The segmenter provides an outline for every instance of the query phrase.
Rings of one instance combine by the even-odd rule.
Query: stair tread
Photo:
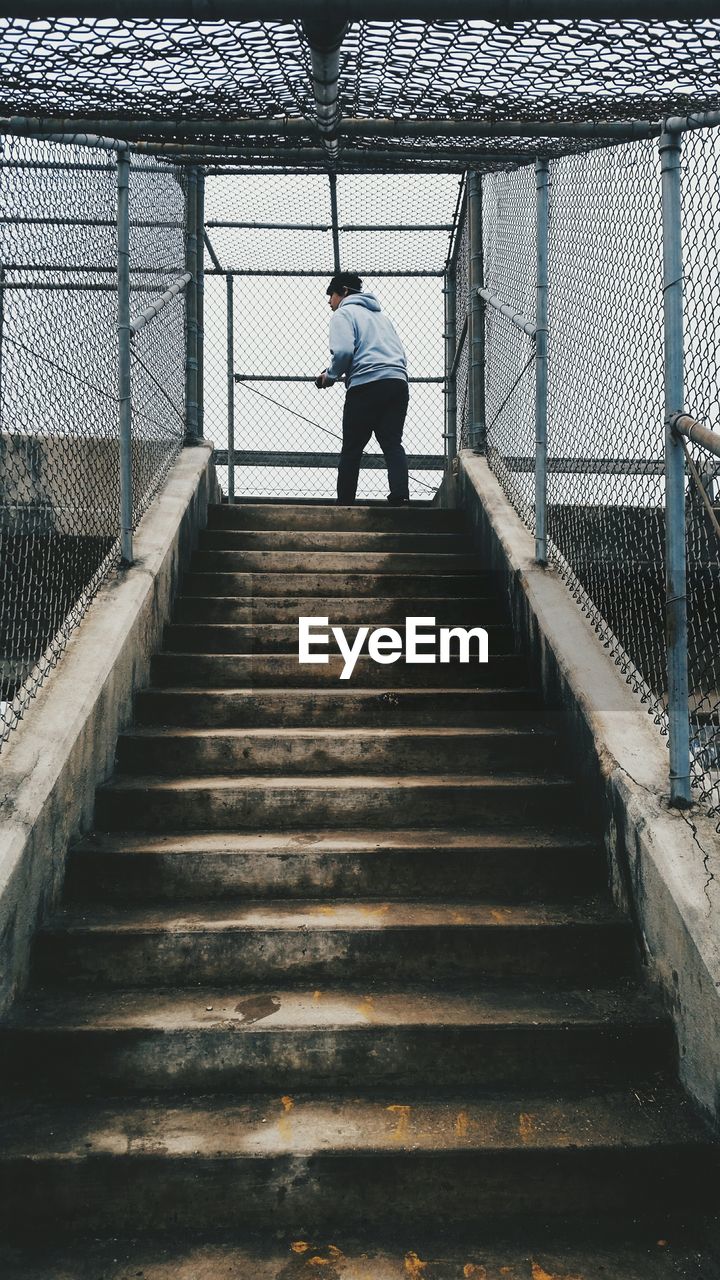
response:
[[[282,739],[332,739],[355,742],[361,739],[382,741],[388,739],[392,740],[438,738],[476,739],[495,738],[524,738],[530,735],[545,738],[551,743],[557,740],[557,729],[534,718],[521,725],[431,727],[427,726],[396,727],[334,726],[308,727],[282,727]],[[278,727],[183,727],[139,726],[125,731],[121,736],[126,739],[138,738],[153,739],[166,737],[195,739],[212,738],[235,740],[248,738],[278,741]]]
[[[72,1280],[123,1280],[140,1275],[146,1280],[246,1280],[268,1280],[314,1274],[358,1280],[406,1280],[412,1276],[453,1280],[591,1280],[716,1280],[720,1273],[720,1259],[697,1239],[661,1239],[659,1226],[633,1231],[629,1221],[599,1231],[595,1222],[584,1236],[566,1237],[561,1227],[551,1232],[528,1224],[526,1216],[519,1215],[515,1228],[505,1239],[475,1224],[471,1235],[453,1230],[428,1239],[428,1226],[421,1221],[388,1234],[377,1226],[371,1238],[348,1239],[348,1232],[310,1232],[305,1240],[290,1233],[284,1246],[271,1228],[260,1239],[256,1234],[198,1238],[191,1233],[140,1240],[114,1235],[111,1241],[88,1240],[80,1250],[57,1240],[50,1248],[0,1246],[0,1260],[6,1280]]]
[[[172,790],[180,792],[198,788],[219,790],[238,789],[313,790],[319,792],[365,787],[384,790],[417,788],[480,789],[485,787],[510,789],[517,786],[555,786],[572,792],[576,784],[567,776],[547,771],[542,774],[520,773],[471,777],[427,774],[338,774],[298,776],[268,775],[203,775],[176,777],[160,775],[118,775],[98,789],[99,793],[135,792],[139,790]]]
[[[580,1151],[650,1149],[706,1148],[710,1141],[708,1130],[680,1090],[667,1085],[642,1091],[631,1089],[574,1093],[556,1098],[541,1094],[467,1096],[404,1102],[402,1094],[391,1093],[380,1099],[332,1095],[202,1099],[190,1102],[161,1099],[98,1101],[88,1098],[80,1104],[29,1100],[5,1101],[0,1116],[0,1160],[6,1167],[16,1161],[96,1161],[98,1157],[189,1161],[265,1159],[276,1157],[388,1154],[416,1157],[428,1153],[444,1155],[462,1151],[479,1155],[535,1151]]]
[[[71,847],[72,852],[96,850],[99,857],[106,851],[132,853],[189,853],[206,852],[212,854],[244,852],[252,853],[277,852],[281,854],[309,851],[329,851],[351,855],[381,851],[387,849],[434,849],[441,855],[444,850],[484,850],[500,848],[510,851],[541,847],[548,850],[572,848],[596,850],[599,842],[583,828],[575,832],[566,828],[558,832],[549,827],[491,831],[485,826],[477,831],[462,829],[411,829],[359,831],[273,832],[254,833],[214,831],[164,835],[139,832],[94,833]]]
[[[580,991],[560,986],[522,986],[497,983],[481,992],[461,993],[456,990],[407,989],[374,991],[369,994],[347,988],[307,991],[277,989],[271,994],[264,990],[243,987],[229,993],[211,988],[174,989],[148,992],[136,989],[77,993],[49,989],[31,990],[5,1021],[4,1028],[30,1030],[160,1030],[164,1032],[197,1029],[260,1033],[284,1030],[426,1027],[487,1027],[528,1029],[553,1026],[572,1027],[616,1026],[620,1024],[652,1024],[668,1021],[657,995],[634,982]]]
[[[330,902],[318,899],[254,900],[243,902],[188,901],[178,904],[116,906],[92,903],[79,907],[71,905],[59,910],[52,921],[40,932],[107,933],[190,933],[206,931],[284,930],[322,931],[345,930],[378,932],[391,929],[438,928],[457,930],[468,927],[493,929],[612,925],[628,923],[608,897],[569,902],[493,903],[459,900],[451,902],[348,900]]]

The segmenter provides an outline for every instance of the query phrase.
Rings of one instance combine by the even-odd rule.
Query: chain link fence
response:
[[[343,393],[340,386],[318,392],[313,381],[329,361],[327,284],[333,272],[336,247],[342,269],[359,272],[366,292],[374,293],[396,326],[407,351],[410,381],[410,403],[403,441],[410,460],[410,498],[427,500],[436,490],[442,474],[441,431],[444,395],[443,336],[443,278],[460,178],[452,175],[338,175],[336,182],[338,239],[333,245],[331,191],[327,176],[290,174],[239,176],[217,174],[206,179],[206,211],[209,258],[205,283],[205,432],[218,449],[219,477],[226,493],[229,485],[226,461],[230,433],[235,441],[234,493],[243,497],[334,498],[342,428]],[[364,456],[358,493],[359,500],[384,499],[387,490],[384,462],[374,437]],[[228,424],[228,286],[232,297],[234,409],[230,432]]]
[[[84,146],[4,138],[0,154],[0,744],[5,742],[60,656],[98,588],[120,562],[119,503],[117,276],[117,182],[115,153]],[[133,338],[132,361],[134,524],[140,518],[182,445],[184,433],[184,310],[181,296]],[[184,258],[184,178],[172,166],[134,157],[130,169],[130,220],[131,316],[141,312],[182,270]]]
[[[663,735],[667,733],[667,657],[665,633],[665,533],[662,215],[658,142],[642,141],[550,162],[548,451],[547,482],[548,556]],[[698,444],[685,442],[708,498],[704,502],[688,466],[686,499],[692,794],[712,817],[720,815],[720,534],[710,510],[717,507],[720,463]],[[716,289],[720,236],[720,131],[708,130],[683,136],[683,223],[686,401],[690,414],[711,426],[718,426],[720,355]],[[484,311],[487,460],[524,523],[535,529],[534,341],[489,305]],[[483,177],[483,258],[485,286],[512,310],[532,319],[535,314],[536,194],[533,167]],[[458,440],[467,445],[467,365],[458,362]],[[466,254],[461,245],[458,260],[458,300],[462,294]]]

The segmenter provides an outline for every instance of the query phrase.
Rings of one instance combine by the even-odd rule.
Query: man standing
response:
[[[332,278],[327,289],[331,309],[330,336],[331,363],[315,382],[319,388],[329,387],[340,378],[345,377],[346,393],[343,416],[343,440],[337,480],[337,502],[348,506],[355,502],[362,453],[373,432],[383,452],[388,472],[389,504],[399,506],[409,503],[407,458],[401,442],[408,403],[407,361],[403,346],[390,320],[383,314],[376,297],[362,292],[362,281],[356,273],[342,272]]]

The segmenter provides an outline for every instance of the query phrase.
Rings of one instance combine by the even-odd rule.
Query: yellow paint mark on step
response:
[[[310,1245],[307,1241],[299,1240],[291,1243],[290,1247],[293,1252],[297,1254],[301,1254],[306,1252],[310,1249]]]
[[[397,1118],[396,1127],[390,1136],[393,1140],[400,1141],[406,1138],[409,1127],[409,1122],[412,1109],[410,1106],[393,1104],[386,1108],[387,1111],[394,1114]]]
[[[540,1264],[533,1260],[532,1263],[532,1280],[584,1280],[583,1276],[578,1273],[569,1274],[564,1272],[563,1274],[552,1272],[554,1273],[547,1272]]]
[[[369,1021],[375,1014],[375,998],[372,996],[365,996],[359,1003],[357,1007],[359,1013]]]
[[[313,993],[313,1003],[319,1003],[321,998],[321,994],[320,990],[315,990]]]
[[[512,914],[509,908],[493,908],[490,913],[493,920],[499,924],[505,924]]]
[[[458,1138],[463,1138],[467,1137],[469,1130],[469,1117],[467,1112],[463,1111],[456,1116],[455,1123],[455,1133]]]
[[[306,1267],[322,1267],[330,1265],[330,1260],[319,1255],[309,1258],[306,1263]]]
[[[292,1122],[290,1115],[294,1106],[294,1102],[292,1098],[288,1096],[282,1096],[281,1101],[283,1109],[283,1115],[279,1118],[277,1127],[279,1135],[283,1141],[289,1143],[292,1137]]]
[[[406,1275],[416,1280],[420,1278],[427,1269],[428,1264],[420,1259],[417,1253],[413,1251],[409,1251],[405,1256],[404,1261],[404,1268]]]
[[[487,1280],[487,1272],[486,1267],[480,1264],[466,1263],[463,1269],[463,1276],[468,1280]]]
[[[533,1116],[528,1113],[521,1113],[519,1117],[518,1129],[522,1142],[530,1142],[536,1133],[536,1125]]]
[[[471,922],[468,914],[460,911],[453,911],[451,915],[452,922],[461,926],[470,924]]]
[[[332,916],[336,914],[337,910],[336,906],[328,905],[322,905],[317,908],[319,913],[328,916]]]
[[[382,903],[384,904],[372,905],[374,906],[366,905],[361,908],[362,915],[372,918],[382,917],[390,911],[390,903]]]

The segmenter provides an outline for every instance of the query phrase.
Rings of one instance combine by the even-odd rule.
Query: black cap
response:
[[[326,291],[328,296],[334,293],[340,294],[346,289],[351,292],[360,292],[362,289],[362,280],[356,273],[348,272],[342,272],[333,276]]]

